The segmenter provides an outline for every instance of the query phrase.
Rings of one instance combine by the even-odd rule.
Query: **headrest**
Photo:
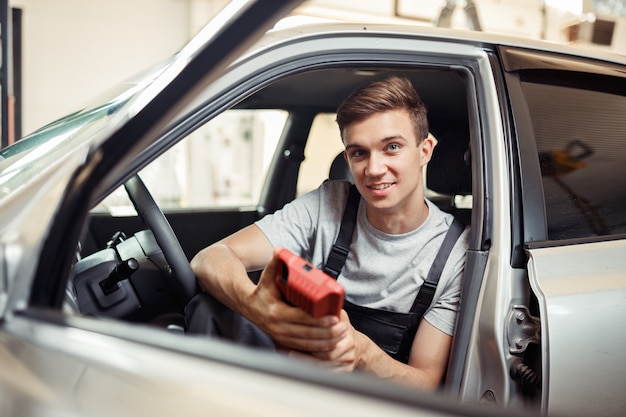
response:
[[[331,164],[329,172],[329,179],[334,180],[346,180],[354,184],[353,178],[344,157],[344,153],[340,152],[334,159]]]
[[[441,137],[437,137],[438,142],[434,149],[432,157],[427,167],[427,185],[428,189],[444,195],[472,195],[472,182],[470,160],[470,156],[469,135],[467,129],[459,129]]]

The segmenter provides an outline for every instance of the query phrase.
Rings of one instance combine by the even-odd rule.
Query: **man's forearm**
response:
[[[440,375],[434,375],[426,370],[414,367],[400,362],[392,358],[365,335],[360,334],[361,340],[358,341],[360,353],[357,368],[375,375],[380,378],[394,381],[404,385],[427,391],[434,391],[437,387],[441,379]]]
[[[200,286],[204,291],[210,294],[227,306],[240,314],[245,315],[246,297],[250,295],[254,289],[254,284],[248,277],[246,269],[240,260],[227,245],[218,243],[201,250],[191,261],[191,267],[197,278]]]

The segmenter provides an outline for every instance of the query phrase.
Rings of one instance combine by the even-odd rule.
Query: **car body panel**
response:
[[[626,244],[623,239],[605,242],[529,249],[529,278],[534,291],[538,296],[541,316],[542,350],[546,366],[542,378],[546,411],[563,415],[618,415],[626,406],[624,395],[624,376],[626,372],[626,325],[623,319],[626,315]],[[576,401],[567,400],[576,397]]]
[[[35,272],[36,263],[27,261],[31,259],[36,259],[48,232],[52,219],[57,212],[57,208],[67,183],[73,174],[75,167],[81,165],[87,150],[78,148],[73,152],[41,169],[37,174],[29,178],[28,182],[21,184],[19,189],[13,192],[10,199],[5,199],[0,202],[0,209],[13,215],[4,219],[10,221],[2,225],[2,233],[0,239],[0,247],[5,265],[2,269],[3,273],[1,291],[7,295],[5,305],[0,304],[0,313],[3,317],[10,311],[23,309],[29,296],[33,277]]]
[[[270,353],[255,352],[255,356],[245,359],[250,349],[215,340],[188,337],[185,348],[181,351],[179,336],[145,328],[130,329],[117,323],[80,324],[81,318],[63,326],[33,317],[16,317],[9,326],[10,331],[0,335],[0,356],[5,364],[13,364],[11,375],[3,371],[0,380],[7,389],[0,391],[0,402],[11,415],[29,415],[24,411],[45,410],[76,411],[82,416],[129,416],[145,414],[157,417],[183,414],[193,416],[212,414],[234,416],[295,414],[305,416],[333,415],[340,409],[342,414],[356,416],[381,415],[403,416],[494,415],[493,411],[475,410],[475,414],[469,413],[443,397],[418,392],[366,376],[334,375],[306,363]],[[60,339],[66,341],[62,346],[55,342]]]

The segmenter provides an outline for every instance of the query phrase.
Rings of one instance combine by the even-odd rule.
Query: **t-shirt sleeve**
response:
[[[273,246],[281,246],[301,256],[305,257],[311,250],[311,242],[314,237],[318,222],[319,212],[320,189],[318,188],[288,203],[281,209],[272,214],[267,215],[255,223],[264,234]]]

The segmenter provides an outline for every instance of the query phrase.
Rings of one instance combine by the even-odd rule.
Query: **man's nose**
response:
[[[368,162],[366,169],[366,175],[369,176],[374,177],[382,175],[386,172],[386,167],[385,158],[381,155],[375,153],[371,153]]]

